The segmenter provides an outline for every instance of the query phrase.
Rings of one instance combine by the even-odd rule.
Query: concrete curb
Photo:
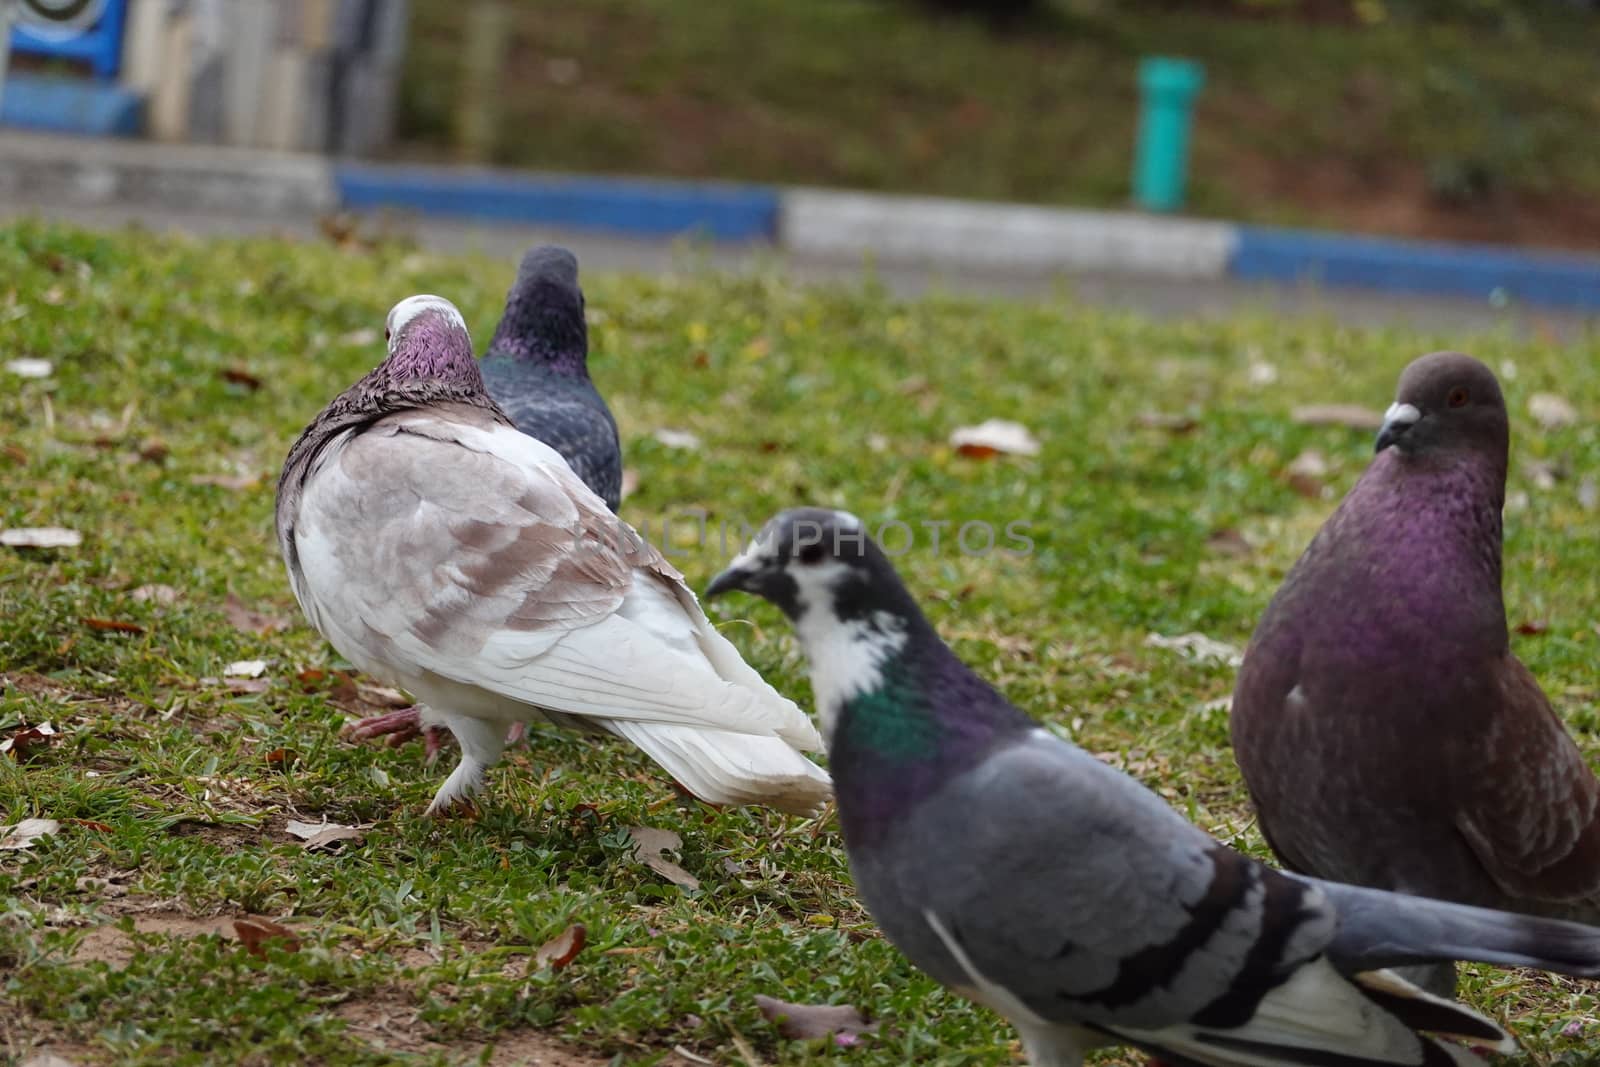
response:
[[[1482,244],[1406,241],[1244,226],[1239,228],[1238,248],[1230,266],[1230,276],[1246,280],[1310,282],[1322,285],[1365,288],[1397,293],[1452,295],[1484,300],[1502,299],[1555,307],[1600,311],[1600,257],[1553,253],[1533,253]]]
[[[947,265],[953,268],[1022,270],[1094,270],[1179,277],[1223,277],[1235,245],[1235,227],[1226,223],[1153,217],[1129,213],[1095,212],[929,198],[793,189],[783,192],[779,243],[788,250],[830,258],[872,256],[891,262]]]
[[[252,217],[326,213],[339,207],[331,164],[321,156],[300,156],[238,148],[171,146],[148,142],[26,134],[7,130],[0,137],[0,195],[37,196],[44,190],[52,197],[82,204],[132,203],[180,211],[223,212]]]
[[[769,242],[803,256],[940,266],[955,271],[997,269],[1013,272],[1095,271],[1159,277],[1294,282],[1600,311],[1600,257],[1523,251],[1483,245],[1401,241],[1239,225],[1214,221],[811,189],[537,174],[481,169],[333,163],[328,158],[239,149],[32,134],[0,131],[0,194],[57,197],[90,204],[146,204],[176,211],[218,212],[245,217],[308,216],[338,209],[377,210],[602,231],[651,238],[689,234],[727,242]]]
[[[334,173],[343,206],[353,210],[389,209],[432,215],[584,228],[655,237],[696,234],[723,241],[771,240],[776,235],[780,192],[756,186],[519,173],[494,170],[370,165],[340,165]]]

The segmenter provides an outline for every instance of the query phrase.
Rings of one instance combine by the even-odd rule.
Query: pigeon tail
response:
[[[813,815],[831,796],[831,780],[826,772],[781,739],[660,723],[608,720],[605,727],[638,747],[700,799],[708,803],[736,805],[759,804],[797,815]]]
[[[1329,897],[1339,914],[1339,927],[1327,954],[1344,970],[1351,971],[1453,960],[1477,962],[1501,966],[1523,966],[1581,977],[1600,977],[1600,927],[1500,911],[1308,878]]]

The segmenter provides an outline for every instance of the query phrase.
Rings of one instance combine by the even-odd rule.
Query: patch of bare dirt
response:
[[[231,919],[224,917],[198,918],[173,914],[144,914],[132,916],[134,931],[140,934],[189,938],[217,935],[225,937],[232,937]],[[73,954],[74,963],[103,962],[114,968],[125,966],[134,956],[133,936],[116,925],[105,925],[89,930]]]
[[[594,1067],[611,1061],[590,1055],[542,1031],[526,1029],[499,1035],[492,1041],[460,1041],[442,1044],[425,1037],[425,1027],[418,1022],[418,1008],[408,997],[394,989],[373,995],[348,1000],[334,1008],[334,1014],[348,1024],[350,1035],[380,1051],[425,1055],[444,1053],[455,1062],[485,1063],[493,1067],[512,1067],[516,1065],[537,1065],[541,1067]],[[485,1050],[492,1050],[482,1059]]]

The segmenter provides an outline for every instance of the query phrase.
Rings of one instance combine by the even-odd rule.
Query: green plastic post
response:
[[[1193,61],[1151,56],[1141,61],[1139,75],[1142,107],[1134,175],[1134,199],[1140,207],[1153,211],[1175,211],[1183,205],[1187,163],[1194,100],[1204,81],[1203,67]]]

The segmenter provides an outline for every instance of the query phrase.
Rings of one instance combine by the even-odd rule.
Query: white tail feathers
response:
[[[695,796],[709,803],[737,805],[760,804],[793,814],[808,815],[815,813],[831,796],[831,781],[826,772],[779,737],[754,735],[668,724],[606,719],[602,725],[640,748]]]

